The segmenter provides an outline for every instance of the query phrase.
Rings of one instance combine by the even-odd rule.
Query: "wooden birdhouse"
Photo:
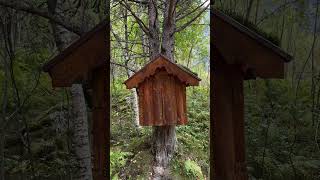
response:
[[[139,103],[139,125],[146,126],[182,125],[187,123],[186,94],[186,86],[198,86],[200,80],[195,73],[192,72],[187,68],[172,62],[162,55],[159,55],[149,63],[124,82],[128,89],[137,88]]]

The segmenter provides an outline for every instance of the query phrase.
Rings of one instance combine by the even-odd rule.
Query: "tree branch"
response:
[[[170,1],[166,3],[169,3],[168,12],[168,18],[167,16],[168,20],[167,22],[170,24],[172,23],[172,19],[175,20],[172,18],[176,18],[174,17],[172,17],[174,13],[176,6],[176,2],[173,0],[168,0]]]
[[[179,1],[177,2],[177,6],[179,6],[179,9],[176,13],[176,17],[179,17],[190,8],[190,4],[192,3],[192,0],[183,0],[183,2],[181,5],[181,1]]]
[[[194,17],[189,21],[175,30],[175,32],[179,32],[183,30],[187,27],[199,17],[201,16],[204,11],[208,9],[209,5],[209,4],[202,10]]]
[[[271,14],[268,14],[261,18],[257,24],[256,24],[257,26],[261,23],[268,18],[272,16],[278,12],[280,11],[284,11],[286,7],[299,1],[297,0],[292,0],[294,1],[287,2],[281,5],[270,13]]]
[[[124,1],[119,1],[120,3],[121,4],[129,11],[136,20],[142,30],[148,35],[149,35],[149,30],[148,28],[140,18],[133,12],[128,4]]]
[[[17,1],[12,1],[0,0],[0,6],[1,6],[14,9],[18,11],[22,11],[28,13],[42,17],[52,21],[57,24],[74,33],[78,35],[80,35],[84,33],[84,31],[78,26],[74,24],[71,24],[71,22],[64,21],[63,18],[61,18],[56,15],[50,15],[47,10],[40,9],[34,8],[36,7],[29,6],[22,4]]]
[[[143,1],[135,0],[129,0],[127,1],[135,2],[135,3],[147,5],[149,3],[147,1]]]
[[[135,73],[137,71],[123,64],[117,63],[113,61],[110,61],[110,63],[118,66],[126,68],[131,71]]]
[[[176,21],[176,22],[182,19],[183,19],[191,14],[193,14],[195,12],[206,3],[209,1],[207,0],[205,1],[200,5],[191,11],[184,15],[182,15],[182,16],[177,18]]]

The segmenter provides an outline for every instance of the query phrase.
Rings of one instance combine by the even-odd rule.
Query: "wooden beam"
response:
[[[108,157],[109,157],[110,149],[109,142],[110,132],[109,125],[110,127],[109,116],[109,109],[110,105],[109,100],[109,92],[107,76],[106,68],[105,65],[93,70],[92,79],[92,90],[93,88],[92,99],[93,109],[92,114],[93,126],[92,130],[93,138],[93,180],[103,180],[110,179],[109,174],[110,165]]]
[[[244,125],[244,112],[243,89],[243,73],[240,65],[226,65],[223,61],[215,59],[214,63],[213,86],[213,122],[211,122],[211,131],[213,139],[209,142],[213,153],[212,159],[214,164],[214,179],[235,180],[247,180],[247,175],[245,161]]]

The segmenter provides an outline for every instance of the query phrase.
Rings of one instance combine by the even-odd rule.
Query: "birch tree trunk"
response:
[[[88,123],[88,119],[86,106],[85,99],[82,86],[81,84],[76,84],[71,87],[72,109],[72,124],[74,133],[72,138],[73,146],[74,151],[77,158],[78,166],[78,171],[73,177],[77,180],[92,180],[92,173],[91,156],[89,138]],[[71,33],[62,27],[52,22],[51,21],[51,25],[58,50],[61,52],[63,50],[67,47],[74,37]],[[62,2],[57,2],[57,0],[48,0],[48,9],[51,14],[57,13],[62,16]]]
[[[126,67],[132,67],[133,65],[132,61],[131,63],[130,60],[129,46],[129,42],[128,21],[128,11],[125,7],[123,13],[124,11],[125,36],[125,63]],[[133,108],[134,114],[134,122],[137,129],[139,129],[141,128],[139,124],[139,112],[138,97],[136,88],[132,88],[134,89],[131,89],[131,103]],[[133,74],[133,73],[130,69],[126,68],[128,78],[132,76]]]
[[[74,176],[74,179],[83,180],[92,180],[92,173],[91,156],[89,138],[88,125],[87,112],[83,89],[81,84],[72,85],[71,90],[72,105],[73,125],[74,129],[73,140],[75,153],[77,157],[78,163],[78,168],[79,172]]]

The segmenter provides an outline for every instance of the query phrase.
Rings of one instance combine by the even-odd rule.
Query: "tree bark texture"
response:
[[[148,3],[148,9],[149,27],[149,41],[150,51],[149,49],[150,54],[150,58],[151,60],[157,56],[160,51],[160,31],[157,6],[157,0],[150,0]]]
[[[75,174],[74,179],[85,180],[92,180],[92,175],[91,156],[89,139],[88,122],[86,105],[82,85],[80,84],[74,84],[71,88],[72,107],[73,123],[73,145],[75,153],[77,158],[78,164],[78,170],[80,171]]]

